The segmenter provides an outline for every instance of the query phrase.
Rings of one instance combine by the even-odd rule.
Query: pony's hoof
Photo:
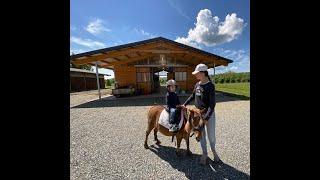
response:
[[[187,151],[186,154],[188,156],[192,156],[192,152],[191,151]]]
[[[156,140],[156,144],[159,145],[162,143],[158,140]]]
[[[150,149],[149,148],[148,144],[144,144],[144,148],[146,149]]]

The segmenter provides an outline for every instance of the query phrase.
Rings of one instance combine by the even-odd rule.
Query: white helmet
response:
[[[168,80],[166,84],[168,85],[166,86],[172,86],[170,85],[176,86],[176,81],[172,79]]]

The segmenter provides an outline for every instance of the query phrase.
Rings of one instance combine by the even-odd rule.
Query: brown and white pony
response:
[[[147,150],[149,147],[147,142],[148,140],[148,136],[153,129],[154,131],[154,142],[155,140],[157,145],[161,143],[157,137],[157,133],[158,131],[162,133],[163,135],[167,136],[171,136],[175,135],[177,140],[177,148],[176,153],[178,157],[180,154],[180,146],[182,139],[185,139],[187,147],[187,155],[192,155],[192,153],[189,148],[189,142],[190,132],[194,132],[197,141],[199,142],[201,138],[202,133],[201,132],[203,126],[203,122],[201,116],[201,111],[195,108],[194,109],[188,108],[182,108],[183,114],[183,124],[179,131],[175,134],[171,132],[165,127],[159,124],[159,118],[161,113],[164,109],[164,107],[159,105],[155,106],[153,106],[149,109],[148,114],[148,122],[145,139],[144,146]]]

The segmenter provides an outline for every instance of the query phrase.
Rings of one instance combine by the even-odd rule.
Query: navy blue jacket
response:
[[[178,95],[177,96],[176,92],[170,92],[168,91],[166,95],[166,102],[167,108],[168,110],[172,108],[176,108],[177,105],[180,105],[180,101]]]
[[[184,105],[188,105],[191,101],[195,100],[195,106],[199,109],[208,109],[203,117],[207,121],[214,111],[215,105],[216,105],[215,96],[215,89],[214,84],[210,81],[208,82],[204,84],[200,84],[200,82],[196,83],[192,95],[188,98],[184,104]]]

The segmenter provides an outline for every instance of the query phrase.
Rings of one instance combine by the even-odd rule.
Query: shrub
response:
[[[215,83],[219,83],[220,81],[220,80],[219,76],[216,76],[215,79]]]
[[[106,86],[111,86],[111,82],[108,78],[106,81]]]

